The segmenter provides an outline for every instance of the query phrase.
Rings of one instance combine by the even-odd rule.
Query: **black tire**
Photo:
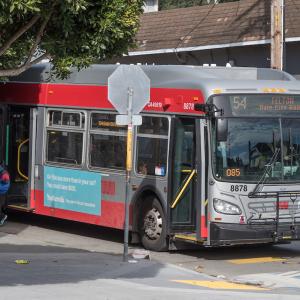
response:
[[[152,197],[146,198],[142,207],[139,222],[139,231],[142,243],[145,248],[149,250],[158,251],[165,251],[169,248],[167,247],[166,224],[166,219],[165,214],[160,203],[157,199]]]

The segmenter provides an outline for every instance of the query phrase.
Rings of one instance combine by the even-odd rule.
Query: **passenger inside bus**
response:
[[[142,161],[139,165],[138,169],[138,173],[145,175],[147,175],[148,172],[147,168],[147,164],[146,164],[143,162]]]

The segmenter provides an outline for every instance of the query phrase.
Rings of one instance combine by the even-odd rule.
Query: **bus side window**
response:
[[[85,116],[84,112],[72,110],[65,110],[49,109],[47,112],[47,138],[46,161],[52,163],[74,165],[78,166],[82,165],[83,151],[83,143],[85,127]]]
[[[159,117],[155,117],[143,116],[143,124],[138,128],[137,141],[137,152],[136,163],[137,173],[145,175],[166,176],[167,164],[168,142],[168,128],[169,126],[167,118]]]
[[[82,164],[83,138],[83,133],[72,132],[60,131],[56,131],[52,130],[47,132],[47,161],[50,162],[62,163],[80,165]]]
[[[118,126],[116,123],[116,115],[114,114],[92,113],[91,117],[90,140],[89,167],[98,168],[105,168],[121,170],[125,170],[126,158],[126,126]]]

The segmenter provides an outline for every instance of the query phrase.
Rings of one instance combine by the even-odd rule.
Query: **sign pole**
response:
[[[133,131],[132,118],[132,110],[133,94],[133,90],[130,86],[128,89],[128,122],[127,139],[127,143],[126,166],[126,187],[125,210],[124,233],[124,242],[123,261],[126,262],[128,261],[128,251],[129,229],[129,196],[131,178],[130,176],[132,168],[132,135]]]
[[[133,152],[132,154],[133,142],[133,125],[137,126],[142,124],[142,118],[139,114],[149,101],[150,97],[150,80],[141,67],[133,65],[121,65],[108,77],[108,99],[120,114],[116,116],[116,124],[123,126],[128,125],[127,134],[126,172],[126,176],[125,189],[126,189],[124,210],[124,242],[123,261],[128,262],[128,249],[129,231],[130,197],[132,162]]]

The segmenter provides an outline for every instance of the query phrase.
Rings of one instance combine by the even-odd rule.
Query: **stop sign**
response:
[[[150,98],[150,80],[148,77],[140,67],[135,65],[121,65],[108,77],[108,98],[109,100],[120,114],[128,114],[128,95],[130,88],[133,92],[132,97],[132,114],[138,114],[145,106],[149,102]]]

